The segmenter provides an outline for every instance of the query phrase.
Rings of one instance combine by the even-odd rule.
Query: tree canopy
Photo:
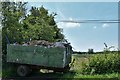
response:
[[[64,39],[64,35],[62,33],[61,35],[61,30],[58,28],[54,19],[55,15],[56,15],[55,13],[49,14],[47,8],[46,10],[43,6],[39,7],[41,8],[31,7],[30,14],[26,16],[26,17],[23,21],[23,27],[25,32],[24,33],[24,39],[28,39],[26,38],[30,39],[31,38],[33,40],[46,40],[51,42],[55,41],[59,39]]]
[[[9,38],[9,42],[12,43],[16,41],[20,42],[22,39],[21,30],[22,32],[22,23],[21,25],[20,21],[25,15],[25,10],[26,12],[25,7],[26,3],[18,2],[17,3],[13,2],[1,2],[2,6],[1,12],[2,14],[2,27],[3,25],[2,30],[2,46],[3,50],[2,48],[3,52],[4,52],[6,48],[7,42],[8,44],[8,40]]]
[[[44,40],[52,42],[59,40],[63,40],[64,39],[64,35],[62,33],[61,29],[57,27],[56,23],[54,19],[56,15],[56,13],[48,13],[48,10],[46,9],[42,6],[39,8],[35,7],[31,7],[30,12],[30,14],[25,13],[27,12],[26,5],[28,3],[24,2],[1,2],[2,6],[1,12],[2,14],[2,42],[3,50],[6,49],[6,46],[8,42],[8,38],[10,43],[18,42],[20,43],[25,41],[29,41],[30,39],[35,40]]]

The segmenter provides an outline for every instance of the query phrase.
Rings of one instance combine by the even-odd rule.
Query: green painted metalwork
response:
[[[48,47],[50,48],[43,46],[30,46],[14,45],[9,45],[8,43],[7,48],[7,62],[12,62],[26,64],[36,65],[41,66],[52,67],[63,68],[71,62],[71,51],[69,47],[66,48],[56,47]],[[68,50],[66,49],[68,48]]]

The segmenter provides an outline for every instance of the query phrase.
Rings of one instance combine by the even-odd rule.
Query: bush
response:
[[[111,53],[110,51],[108,55],[108,52],[104,52],[104,54],[95,54],[95,55],[90,57],[89,60],[90,61],[84,62],[82,64],[82,73],[85,74],[97,74],[112,73],[116,72],[120,73],[120,57],[118,53],[117,52]]]

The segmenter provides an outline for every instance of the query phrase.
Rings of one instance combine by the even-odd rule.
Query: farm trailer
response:
[[[31,71],[37,71],[35,70],[45,69],[52,70],[56,72],[61,72],[68,71],[70,69],[69,65],[71,62],[71,56],[73,55],[71,55],[73,51],[72,52],[72,47],[68,44],[64,44],[65,47],[53,47],[39,46],[41,45],[36,46],[30,45],[26,46],[20,45],[16,45],[8,44],[7,47],[7,62],[13,64],[15,67],[16,65],[16,70],[18,75],[20,76],[24,76],[28,75]]]

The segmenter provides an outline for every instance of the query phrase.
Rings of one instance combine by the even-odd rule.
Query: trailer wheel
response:
[[[17,70],[17,74],[22,77],[27,76],[29,73],[29,68],[26,66],[22,65],[18,67]]]

